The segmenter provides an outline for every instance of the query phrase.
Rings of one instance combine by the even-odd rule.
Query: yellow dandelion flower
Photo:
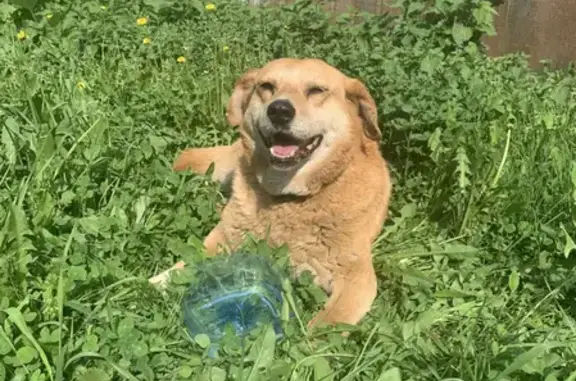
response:
[[[76,83],[76,87],[81,90],[83,90],[86,86],[86,85],[83,81],[79,81]]]
[[[180,63],[184,63],[186,60],[184,56],[180,56],[177,58],[177,62]]]
[[[225,47],[224,45],[222,49],[223,51],[224,52],[228,52],[229,50],[229,48],[226,44]]]
[[[53,18],[53,13],[47,13],[45,16],[47,20],[49,20]]]
[[[205,5],[205,9],[208,11],[212,11],[216,10],[216,5],[213,3],[209,3]]]
[[[17,34],[17,39],[21,41],[27,38],[28,37],[27,33],[23,30],[20,30]]]
[[[151,43],[151,39],[147,37],[145,38],[144,38],[142,42],[143,42],[143,44],[147,45]]]
[[[144,25],[148,23],[148,18],[146,17],[141,17],[137,19],[136,22],[139,25]]]

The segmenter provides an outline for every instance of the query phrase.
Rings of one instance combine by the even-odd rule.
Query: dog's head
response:
[[[348,77],[335,68],[320,60],[314,59],[279,59],[270,62],[262,68],[249,70],[237,82],[227,108],[227,119],[232,126],[239,125],[258,180],[265,190],[274,195],[286,194],[307,195],[318,191],[323,183],[333,181],[347,166],[351,150],[370,144],[377,145],[381,135],[378,125],[375,102],[362,82]]]

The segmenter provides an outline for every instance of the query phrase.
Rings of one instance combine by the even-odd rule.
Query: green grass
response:
[[[217,2],[215,11],[207,11],[199,0],[148,0],[125,2],[15,0],[0,7],[0,381],[214,380],[367,381],[447,380],[482,381],[576,380],[575,204],[576,196],[576,78],[571,70],[531,72],[522,56],[487,59],[477,39],[492,30],[490,6],[481,0],[436,1],[430,9],[413,0],[401,16],[361,16],[353,23],[345,17],[330,23],[327,15],[305,1],[283,8],[254,9],[233,1]],[[217,221],[216,209],[226,198],[206,176],[171,172],[170,165],[180,148],[232,142],[237,132],[225,124],[224,108],[235,79],[246,70],[281,56],[316,56],[365,81],[378,103],[383,134],[383,155],[390,161],[395,185],[390,217],[373,249],[381,290],[372,311],[346,340],[339,335],[341,328],[308,333],[296,318],[286,322],[286,338],[276,344],[269,331],[258,331],[244,343],[229,339],[216,361],[205,357],[205,340],[188,338],[181,319],[178,296],[182,286],[163,296],[147,284],[148,277],[182,259],[192,262],[201,258],[201,241]],[[303,280],[287,290],[299,319],[305,324],[322,304],[322,296]],[[255,252],[283,255],[260,244],[253,247]],[[137,25],[138,17],[149,17],[147,25]],[[21,29],[28,35],[23,41],[16,37]]]

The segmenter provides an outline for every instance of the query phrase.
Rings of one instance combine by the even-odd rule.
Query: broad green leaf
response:
[[[89,278],[87,278],[88,274],[84,266],[70,266],[68,269],[67,274],[70,280],[79,281],[85,281]]]
[[[12,351],[12,345],[9,340],[9,339],[4,330],[0,326],[0,356],[6,355]]]
[[[264,336],[260,335],[258,339],[252,346],[248,355],[247,359],[254,362],[253,366],[247,379],[247,381],[256,381],[259,370],[267,367],[273,362],[276,344],[276,334],[272,326],[268,324]]]
[[[535,346],[529,350],[517,356],[511,364],[495,377],[490,380],[493,381],[501,381],[506,379],[511,374],[519,370],[527,364],[535,360],[546,352],[554,347],[560,346],[562,344],[540,344]]]
[[[190,355],[186,363],[193,367],[197,367],[202,365],[203,361],[201,357],[193,355]]]
[[[461,45],[472,37],[473,33],[472,29],[469,27],[467,27],[460,23],[456,22],[453,24],[452,31],[452,36],[455,42],[459,45]]]
[[[403,324],[402,325],[402,337],[404,341],[408,341],[410,339],[416,334],[415,325],[412,321],[408,321]]]
[[[519,285],[519,275],[516,269],[513,269],[510,275],[509,274],[509,279],[508,283],[510,290],[515,291],[516,291]]]
[[[554,123],[555,115],[549,111],[542,116],[542,120],[546,129],[550,130],[554,129]]]
[[[456,290],[447,289],[445,290],[441,290],[434,293],[434,295],[438,298],[461,298],[472,297],[476,295],[475,294]]]
[[[39,84],[39,80],[37,75],[33,74],[32,74],[27,78],[26,83],[26,89],[27,95],[30,99],[31,98],[38,92]]]
[[[455,244],[447,244],[444,248],[444,253],[450,255],[451,257],[457,254],[462,258],[468,257],[466,258],[474,257],[474,254],[478,254],[479,250],[472,246],[453,243]]]
[[[554,100],[557,104],[557,105],[562,106],[565,104],[568,99],[570,95],[570,89],[568,86],[564,85],[559,85],[559,86],[553,89],[550,95],[550,98]]]
[[[576,249],[576,245],[574,241],[570,236],[566,230],[563,224],[561,224],[561,228],[563,231],[565,236],[565,240],[564,251],[563,251],[565,258],[569,257],[571,252]]]
[[[423,2],[419,2],[415,1],[413,2],[408,2],[407,5],[407,13],[411,14],[413,13],[417,13],[423,10],[426,4]]]
[[[11,134],[5,126],[2,130],[2,135],[1,139],[3,147],[4,154],[7,160],[10,165],[15,165],[17,156],[17,151],[13,140]]]
[[[576,161],[573,161],[571,165],[571,179],[573,192],[572,195],[574,202],[576,202]]]
[[[12,4],[16,5],[16,6],[24,8],[32,13],[34,13],[34,9],[36,6],[38,2],[38,0],[11,0]]]
[[[133,342],[130,348],[132,352],[135,357],[144,358],[149,352],[149,348],[145,341],[141,340],[140,340]]]
[[[467,155],[465,147],[460,146],[457,150],[457,154],[455,160],[457,164],[457,168],[456,171],[458,175],[458,183],[460,188],[463,189],[467,188],[470,184],[469,177],[471,173],[470,168],[470,161]]]
[[[470,42],[466,44],[464,50],[471,56],[476,56],[478,53],[478,49],[477,45],[471,42]]]
[[[12,237],[20,241],[23,235],[29,232],[28,220],[26,215],[23,209],[19,205],[12,203],[10,206],[10,211],[8,223],[7,227],[12,235]]]
[[[47,379],[46,375],[39,369],[36,369],[32,374],[31,378],[30,376],[30,381],[46,381]]]
[[[172,2],[168,0],[144,0],[144,3],[149,6],[153,8],[155,12],[159,12],[162,8],[164,8],[168,7],[172,5]]]
[[[77,381],[108,381],[111,379],[109,375],[102,369],[98,368],[89,368],[79,377],[78,377]]]
[[[130,317],[128,317],[121,320],[118,325],[117,332],[120,337],[130,337],[133,331],[134,327],[134,319]]]
[[[150,135],[149,137],[150,143],[157,153],[159,153],[165,150],[168,144],[168,142],[165,138],[158,136],[154,135]]]
[[[43,178],[43,174],[49,166],[53,162],[56,155],[56,143],[52,132],[48,132],[44,138],[41,146],[36,154],[35,167],[36,174],[37,178],[36,181],[41,182]]]
[[[0,20],[8,20],[11,16],[17,9],[17,8],[7,3],[0,3]]]
[[[420,70],[430,75],[434,73],[438,66],[438,63],[434,59],[429,56],[425,56],[427,57],[424,57],[420,64]]]
[[[8,316],[9,320],[13,323],[35,348],[39,355],[45,368],[48,373],[50,380],[53,380],[53,374],[52,367],[45,353],[39,343],[35,339],[32,333],[20,311],[16,308],[10,307],[5,310]]]
[[[313,365],[314,369],[314,380],[319,381],[332,381],[334,378],[334,373],[328,361],[325,357],[316,357]]]
[[[101,141],[103,135],[109,128],[109,124],[107,119],[103,118],[99,118],[90,128],[90,129],[86,132],[89,133],[93,144],[99,144]]]
[[[24,364],[28,364],[32,362],[37,356],[37,352],[34,348],[26,346],[17,350],[16,356],[21,363]]]
[[[415,322],[416,328],[417,326],[418,331],[425,331],[434,325],[438,321],[440,317],[438,312],[434,310],[428,310],[421,313],[417,318]]]
[[[430,136],[428,140],[428,145],[431,151],[431,156],[434,161],[438,162],[440,155],[439,157],[440,152],[439,148],[441,145],[441,141],[442,129],[438,128],[435,129],[435,130]]]
[[[202,13],[204,12],[204,8],[203,4],[201,0],[191,0],[189,3],[192,7],[200,13]]]
[[[178,372],[179,376],[186,379],[191,377],[193,371],[191,367],[187,365],[181,366]]]
[[[94,235],[104,234],[110,230],[112,221],[105,216],[99,215],[92,215],[80,219],[79,222],[82,227],[85,231],[87,233]]]
[[[211,341],[208,335],[204,334],[199,334],[194,337],[194,341],[202,348],[204,349],[211,345]]]
[[[57,329],[56,329],[51,332],[48,326],[44,326],[40,332],[40,335],[39,342],[43,344],[50,344],[57,343],[59,338],[59,333]]]
[[[492,3],[488,1],[483,1],[480,3],[480,7],[474,9],[472,13],[478,25],[477,28],[485,33],[489,36],[492,36],[496,34],[496,31],[494,26],[493,17],[496,12],[494,8]]]
[[[226,381],[227,372],[223,369],[215,366],[212,366],[214,367],[206,368],[200,377],[199,381]]]
[[[5,381],[6,379],[6,371],[4,366],[0,361],[0,381]]]
[[[400,370],[399,368],[395,367],[386,370],[381,374],[377,381],[402,381]]]
[[[136,201],[133,206],[133,210],[136,215],[136,217],[134,223],[137,224],[141,223],[142,219],[147,208],[150,203],[150,197],[144,195],[139,197]]]
[[[400,211],[402,218],[411,218],[415,216],[418,210],[418,206],[414,203],[408,203],[403,206]]]

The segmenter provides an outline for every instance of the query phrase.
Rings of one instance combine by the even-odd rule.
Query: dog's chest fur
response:
[[[311,271],[319,285],[329,292],[332,275],[336,271],[341,272],[348,267],[362,255],[370,255],[370,245],[380,228],[374,216],[379,213],[381,196],[379,192],[370,191],[378,188],[362,186],[360,179],[350,182],[343,179],[326,187],[319,194],[305,198],[280,198],[271,196],[262,191],[253,178],[246,174],[235,178],[233,195],[222,215],[222,224],[224,235],[228,241],[236,243],[242,241],[246,233],[258,239],[266,239],[269,245],[276,246],[287,244],[295,276],[306,270]]]

